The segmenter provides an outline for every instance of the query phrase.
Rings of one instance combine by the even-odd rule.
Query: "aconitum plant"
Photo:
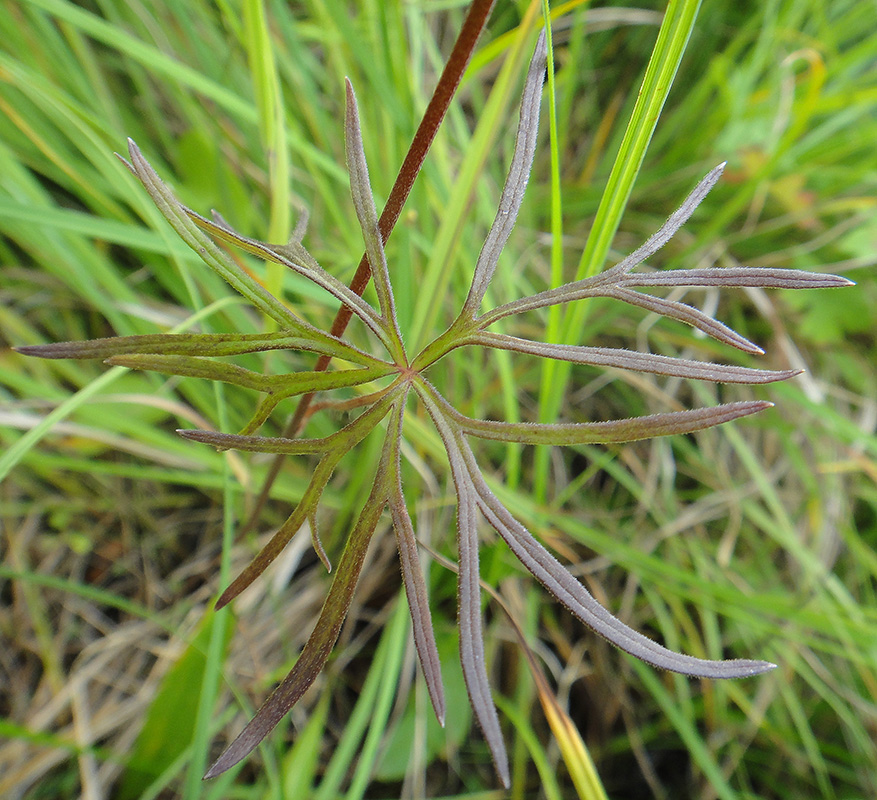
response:
[[[318,556],[331,568],[317,532],[316,515],[320,498],[337,464],[377,427],[383,430],[383,446],[369,496],[346,541],[318,621],[294,667],[206,775],[215,776],[244,759],[298,701],[326,663],[345,619],[371,538],[385,509],[392,518],[420,663],[435,713],[444,722],[445,701],[426,588],[419,566],[416,533],[403,495],[400,458],[406,410],[414,401],[423,405],[444,445],[456,494],[460,657],[470,700],[503,784],[509,785],[508,761],[487,677],[480,609],[478,519],[483,516],[522,563],[578,619],[619,648],[657,667],[702,678],[740,678],[768,671],[775,665],[759,660],[705,660],[671,651],[632,629],[610,614],[500,502],[483,476],[469,441],[473,438],[558,446],[585,443],[615,443],[696,431],[761,411],[772,404],[755,400],[604,422],[537,424],[474,419],[460,413],[429,379],[430,368],[454,349],[479,346],[570,362],[722,383],[761,384],[793,378],[795,370],[774,371],[709,363],[614,348],[544,343],[490,331],[492,324],[511,315],[592,297],[613,298],[692,325],[717,340],[754,355],[763,352],[756,345],[693,306],[638,291],[644,287],[746,287],[789,288],[838,287],[850,284],[845,278],[803,271],[741,267],[635,272],[636,268],[668,242],[719,180],[724,164],[710,171],[660,229],[632,254],[602,273],[484,311],[480,308],[522,204],[535,153],[546,50],[544,35],[539,40],[526,78],[513,157],[495,218],[474,267],[468,295],[454,323],[418,353],[409,354],[397,321],[394,295],[372,195],[353,88],[347,82],[346,146],[352,196],[377,294],[377,309],[323,269],[297,239],[278,246],[237,234],[218,214],[210,221],[180,203],[131,141],[129,166],[179,236],[236,290],[277,323],[277,331],[260,334],[159,334],[21,347],[19,352],[47,358],[103,358],[108,364],[221,381],[265,393],[250,422],[237,434],[181,429],[180,436],[220,448],[279,454],[316,454],[318,461],[302,498],[272,539],[221,595],[216,607],[225,606],[254,581],[308,522]],[[384,349],[377,357],[300,319],[234,262],[214,240],[235,245],[267,261],[283,265],[328,291],[364,323]],[[279,402],[290,397],[368,384],[381,386],[357,399],[358,417],[325,438],[280,438],[255,435]],[[264,375],[212,358],[270,350],[301,350],[344,362],[345,369]]]

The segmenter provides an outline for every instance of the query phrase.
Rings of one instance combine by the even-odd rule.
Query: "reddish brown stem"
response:
[[[489,18],[495,0],[473,0],[451,53],[403,162],[379,220],[379,227],[382,239],[386,243],[393,229],[473,53],[478,39]],[[284,455],[276,456],[244,530],[250,530],[255,525],[283,463]],[[307,417],[313,394],[309,394],[302,397],[293,415],[287,423],[282,436],[290,439],[297,434]],[[372,276],[367,257],[364,253],[349,287],[361,296]],[[338,338],[343,334],[353,314],[347,306],[341,306],[330,331]],[[326,370],[330,357],[321,356],[315,367],[316,371]]]

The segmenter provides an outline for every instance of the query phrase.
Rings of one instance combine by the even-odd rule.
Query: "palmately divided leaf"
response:
[[[546,47],[545,33],[539,37],[525,82],[514,151],[496,215],[477,260],[465,304],[454,323],[410,361],[398,327],[390,274],[371,189],[355,95],[348,80],[345,137],[351,192],[379,302],[378,312],[355,291],[324,270],[302,244],[302,220],[287,244],[269,244],[239,234],[215,211],[212,222],[181,204],[129,139],[130,167],[174,230],[211,268],[283,330],[265,334],[159,334],[19,347],[19,353],[46,358],[104,358],[108,364],[225,382],[266,393],[240,435],[208,431],[177,431],[185,438],[222,449],[319,456],[300,501],[285,522],[216,602],[220,609],[256,580],[304,525],[309,525],[314,549],[329,571],[332,567],[318,534],[318,503],[338,463],[389,415],[381,456],[368,499],[348,537],[318,621],[293,669],[204,777],[214,777],[248,756],[312,684],[338,639],[373,534],[385,507],[390,509],[420,664],[436,715],[444,723],[446,706],[439,659],[413,525],[402,490],[401,451],[405,406],[411,388],[424,405],[444,444],[457,498],[458,590],[461,664],[469,698],[504,787],[510,784],[508,759],[485,663],[479,584],[478,517],[483,515],[526,568],[577,618],[618,647],[655,666],[707,679],[747,677],[773,669],[773,663],[750,660],[706,660],[673,652],[625,625],[604,608],[496,498],[478,467],[467,436],[538,446],[620,442],[696,431],[763,410],[773,404],[756,400],[605,422],[538,424],[472,419],[456,411],[420,373],[455,348],[477,345],[581,364],[723,383],[764,384],[793,377],[797,370],[765,370],[610,348],[536,342],[486,330],[496,321],[515,314],[592,297],[608,297],[690,324],[721,342],[758,355],[762,348],[693,306],[638,291],[642,287],[748,287],[793,289],[841,287],[852,283],[841,277],[805,271],[741,267],[631,272],[670,240],[720,179],[724,164],[713,169],[645,244],[605,272],[505,304],[478,317],[479,310],[520,210],[535,155]],[[377,358],[303,321],[234,262],[214,239],[288,268],[326,290],[361,320],[387,349],[388,359]],[[332,405],[338,410],[365,406],[363,413],[336,433],[319,439],[252,436],[284,397],[366,384],[387,377],[386,386]],[[269,376],[211,358],[282,349],[319,353],[316,370]],[[357,366],[331,373],[321,371],[332,357]]]

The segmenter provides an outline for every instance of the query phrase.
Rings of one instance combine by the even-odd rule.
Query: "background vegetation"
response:
[[[487,750],[471,722],[456,658],[454,573],[433,561],[428,576],[449,702],[448,727],[437,728],[415,665],[392,535],[376,538],[343,636],[328,670],[255,758],[214,782],[200,782],[205,764],[292,664],[318,613],[328,580],[306,536],[222,618],[206,612],[219,592],[222,545],[233,569],[245,564],[305,487],[308,460],[289,460],[255,534],[234,537],[268,468],[264,459],[220,453],[177,439],[175,427],[240,428],[253,408],[253,393],[85,362],[40,362],[14,354],[7,345],[182,329],[253,330],[262,323],[162,225],[147,196],[114,157],[130,135],[191,208],[218,208],[237,229],[260,238],[282,238],[305,207],[311,216],[305,243],[332,273],[349,280],[362,252],[343,163],[343,75],[357,88],[373,187],[383,201],[466,10],[464,3],[266,2],[266,37],[248,3],[13,0],[0,11],[0,576],[0,794],[4,797],[500,797]],[[511,509],[627,622],[693,655],[763,657],[781,665],[773,674],[742,682],[708,683],[655,672],[603,644],[560,609],[485,530],[482,571],[523,628],[550,689],[537,682],[498,603],[486,606],[488,658],[513,762],[512,797],[569,797],[578,793],[539,702],[548,690],[582,734],[609,797],[863,797],[877,784],[877,554],[877,343],[874,338],[877,142],[874,9],[857,2],[705,0],[613,246],[612,261],[645,240],[709,168],[727,159],[725,178],[653,265],[745,264],[835,271],[859,282],[844,292],[689,294],[768,351],[751,366],[808,368],[789,384],[735,389],[575,367],[566,382],[525,357],[449,358],[433,376],[472,415],[536,420],[549,410],[568,420],[602,419],[756,396],[778,404],[758,417],[686,437],[607,448],[523,449],[478,443]],[[458,310],[503,179],[515,124],[515,107],[540,3],[501,1],[387,249],[403,333],[420,341]],[[562,249],[551,250],[551,150],[547,137],[490,301],[505,302],[575,273],[651,52],[664,4],[635,7],[568,3],[554,11],[558,159],[563,219]],[[655,320],[622,304],[594,301],[586,314],[522,319],[577,343],[625,345],[667,354],[741,360],[678,324]],[[424,425],[406,454],[409,494],[420,540],[453,559],[452,490]],[[320,518],[326,549],[336,554],[365,493],[377,442],[367,441],[333,478]],[[268,275],[300,314],[324,328],[338,308],[293,276]],[[314,416],[311,435],[325,435],[342,414]],[[287,168],[295,207],[280,202]],[[279,354],[243,364],[280,366]]]

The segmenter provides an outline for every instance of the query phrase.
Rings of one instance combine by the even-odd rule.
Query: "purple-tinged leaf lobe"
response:
[[[387,465],[389,454],[386,444],[375,478],[371,493],[347,540],[328,594],[318,620],[293,669],[262,705],[256,714],[239,735],[206,772],[205,779],[215,777],[246,758],[283,718],[311,685],[324,666],[336,642],[350,605],[370,541],[389,495],[389,486]]]
[[[329,437],[317,439],[289,439],[278,437],[249,436],[202,430],[177,429],[176,433],[184,438],[213,446],[221,450],[238,450],[250,452],[280,453],[287,454],[308,454],[325,452],[329,446],[328,441]]]
[[[486,332],[471,336],[466,343],[492,347],[532,355],[586,365],[610,367],[673,377],[679,377],[723,383],[762,384],[785,380],[800,374],[801,370],[764,370],[732,365],[717,364],[616,348],[604,348],[536,342],[506,335]]]
[[[490,750],[497,773],[504,787],[510,786],[508,759],[495,706],[491,697],[484,655],[480,603],[476,503],[475,488],[468,474],[456,440],[455,426],[437,402],[439,394],[425,382],[415,387],[438,431],[447,452],[458,503],[457,526],[459,576],[458,581],[458,622],[460,630],[460,653],[464,679],[474,713]]]
[[[557,445],[622,443],[663,436],[687,434],[725,423],[773,407],[772,403],[765,401],[741,401],[722,405],[603,422],[546,424],[540,423],[512,423],[468,418],[454,411],[452,418],[464,433],[480,438],[532,445]]]
[[[467,443],[461,438],[459,443],[478,496],[479,506],[488,521],[506,542],[520,561],[553,595],[587,626],[624,651],[654,666],[694,677],[713,678],[742,678],[772,670],[776,665],[768,662],[745,659],[725,660],[706,660],[669,650],[627,626],[597,602],[591,594],[511,515],[490,490],[483,478]]]
[[[854,285],[852,281],[840,276],[801,270],[789,269],[747,267],[712,267],[714,268],[669,270],[626,274],[618,281],[619,285],[637,287],[671,286],[676,287],[750,287],[792,289],[839,288]]]
[[[346,80],[346,108],[345,125],[346,153],[352,198],[364,239],[366,251],[380,306],[382,318],[390,336],[394,354],[404,360],[404,349],[398,327],[392,289],[382,237],[378,225],[378,219],[371,188],[361,132],[356,98],[350,81]]]
[[[413,637],[429,695],[439,723],[444,727],[446,714],[446,708],[439,656],[434,633],[426,586],[419,562],[417,545],[413,526],[405,501],[402,489],[400,462],[400,447],[402,439],[402,416],[404,399],[393,410],[389,426],[393,434],[390,442],[392,450],[389,464],[390,474],[390,493],[388,504],[391,513],[400,559],[403,580],[412,620]]]
[[[541,91],[544,77],[547,48],[545,30],[540,33],[528,70],[521,105],[515,148],[495,219],[485,240],[474,271],[471,287],[461,314],[474,318],[497,267],[500,256],[513,228],[520,210],[532,167],[537,141]]]

